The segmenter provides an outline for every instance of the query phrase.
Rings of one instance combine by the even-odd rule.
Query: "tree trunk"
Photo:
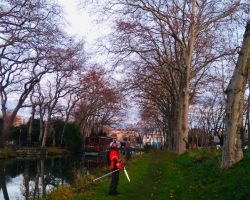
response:
[[[185,140],[187,139],[188,142],[188,109],[189,103],[188,98],[188,94],[186,91],[185,94],[181,95],[183,97],[180,97],[180,107],[177,118],[177,121],[175,133],[175,145],[174,149],[175,153],[180,154],[186,152],[186,144]]]
[[[249,148],[250,146],[250,139],[249,141],[250,137],[250,94],[249,92],[248,100],[247,115],[247,128],[248,132],[247,130],[248,134],[247,137],[248,139],[247,144]],[[249,85],[249,91],[250,89],[250,83]]]
[[[56,133],[54,128],[52,124],[52,126],[50,128],[52,135],[52,147],[55,147],[56,145]]]
[[[226,91],[227,97],[225,124],[226,128],[224,136],[224,140],[222,157],[221,168],[225,168],[229,167],[238,162],[243,158],[242,143],[240,136],[243,126],[244,97],[246,85],[248,74],[248,69],[250,66],[250,62],[249,58],[250,54],[250,39],[249,35],[250,27],[250,20],[247,25],[245,33],[241,51],[239,52],[239,56],[238,61],[228,87]]]
[[[190,28],[190,37],[188,43],[189,48],[187,50],[184,46],[182,47],[183,55],[185,61],[184,65],[184,69],[180,85],[179,102],[180,109],[179,110],[179,115],[177,119],[177,135],[178,133],[177,140],[176,153],[179,154],[186,152],[186,144],[184,140],[189,137],[188,136],[188,120],[189,100],[190,78],[190,72],[192,57],[194,46],[195,40],[195,36],[194,32],[195,26],[194,20],[195,12],[195,6],[196,2],[197,1],[193,0],[192,3],[191,21],[192,21]]]
[[[67,124],[69,119],[69,114],[71,110],[73,107],[73,106],[69,109],[69,110],[67,114],[66,115],[66,119],[65,119],[62,133],[60,143],[60,147],[62,147],[65,133]],[[72,104],[74,105],[76,104]]]
[[[44,129],[43,131],[44,124],[43,123],[44,112],[42,106],[43,105],[39,105],[40,109],[39,113],[40,111],[40,128],[39,141],[39,145],[40,147],[42,143],[43,133]]]
[[[60,147],[62,147],[63,143],[63,141],[64,137],[67,124],[68,119],[66,119],[63,127],[62,135],[61,136]]]
[[[48,115],[45,127],[45,129],[44,133],[41,147],[46,147],[46,142],[49,131],[49,129],[51,121],[51,112],[49,112]]]
[[[21,108],[24,101],[25,100],[19,99],[18,103],[12,112],[10,116],[7,116],[7,109],[5,105],[6,102],[2,104],[1,109],[2,107],[3,121],[4,119],[3,126],[3,130],[2,135],[0,139],[0,146],[5,143],[7,139],[11,129],[11,127],[20,108]]]
[[[33,124],[35,112],[35,105],[32,105],[32,109],[31,113],[30,122],[28,134],[27,141],[27,146],[30,146],[31,144],[31,135],[33,131]]]

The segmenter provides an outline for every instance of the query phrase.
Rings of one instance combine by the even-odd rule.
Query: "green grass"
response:
[[[210,200],[245,200],[250,199],[250,150],[244,150],[244,159],[229,169],[220,170],[221,151],[214,149],[193,149],[186,153],[179,156],[175,155],[164,150],[153,150],[140,156],[134,157],[125,165],[131,181],[129,183],[123,171],[121,170],[118,190],[121,194],[114,196],[108,196],[110,176],[101,179],[93,183],[88,182],[84,189],[77,190],[77,195],[73,197],[64,199],[77,200],[103,200],[108,199],[131,200],[164,200],[162,199],[195,200],[201,199]],[[103,170],[102,174],[107,173]],[[70,196],[73,194],[69,192]]]
[[[70,153],[70,152],[64,149],[60,148],[49,147],[47,148],[48,154],[49,155],[58,155]]]
[[[14,158],[16,157],[15,150],[12,148],[0,148],[0,159],[10,158]],[[59,155],[66,154],[70,153],[70,152],[64,149],[60,148],[55,148],[49,147],[48,149],[47,147],[48,155]]]
[[[13,149],[9,148],[0,148],[0,159],[11,158],[15,157],[16,155],[15,156],[15,151]]]

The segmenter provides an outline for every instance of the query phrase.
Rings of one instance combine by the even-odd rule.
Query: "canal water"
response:
[[[87,173],[96,168],[101,167],[107,166],[107,160],[105,156],[89,156],[82,154],[78,154],[76,155],[69,155],[65,156],[49,157],[41,159],[30,159],[24,158],[6,159],[0,160],[0,200],[24,200],[29,198],[32,199],[39,199],[39,197],[45,196],[54,187],[58,185],[65,184],[71,185],[73,182],[73,169],[81,169]],[[133,151],[125,155],[129,156],[138,154]]]
[[[19,200],[28,199],[28,197],[32,199],[39,199],[39,197],[46,196],[46,193],[50,191],[54,187],[58,185],[65,184],[72,184],[73,174],[72,170],[77,169],[83,168],[86,172],[92,168],[101,167],[107,165],[105,156],[85,156],[82,154],[75,155],[71,155],[54,157],[50,157],[42,159],[29,159],[21,158],[0,160],[0,200],[10,199],[11,200]]]

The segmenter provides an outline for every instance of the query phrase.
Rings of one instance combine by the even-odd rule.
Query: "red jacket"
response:
[[[119,169],[122,170],[123,168],[124,167],[120,164],[121,160],[120,161],[118,150],[112,149],[110,152],[110,158],[111,162],[110,167],[111,170]]]

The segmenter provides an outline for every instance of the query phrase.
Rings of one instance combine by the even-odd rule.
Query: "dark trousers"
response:
[[[110,185],[110,193],[115,193],[117,191],[117,187],[119,180],[119,171],[121,170],[117,170],[117,171],[112,173],[112,177]],[[113,169],[112,171],[114,171]]]

